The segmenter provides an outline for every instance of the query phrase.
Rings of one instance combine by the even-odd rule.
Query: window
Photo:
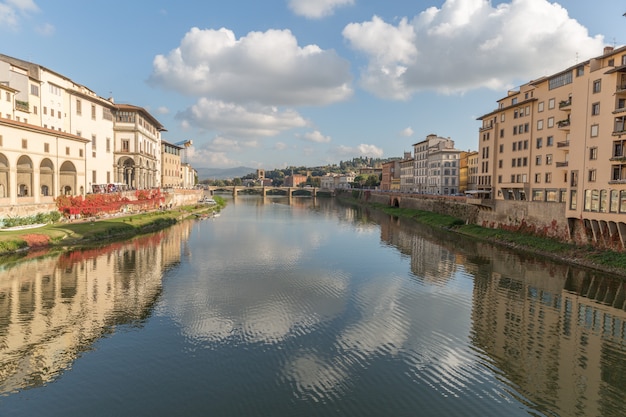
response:
[[[523,157],[523,166],[527,166],[528,164],[528,159],[527,157]]]
[[[542,130],[543,128],[543,119],[541,119],[537,121],[537,130]]]
[[[47,115],[47,108],[45,105],[43,109],[43,114],[46,115]]]
[[[600,103],[598,102],[592,104],[591,114],[594,115],[599,115],[600,113]]]
[[[505,133],[504,129],[500,129],[500,138],[503,138],[504,136],[504,131]]]
[[[129,152],[129,147],[130,141],[127,139],[122,139],[121,143],[122,147],[122,151],[125,152]]]
[[[50,112],[50,116],[53,117],[54,117],[55,113],[54,109],[51,109]]]
[[[542,138],[537,138],[536,141],[536,148],[538,149],[542,148]]]
[[[589,149],[589,159],[592,160],[597,160],[598,150],[598,148],[597,147],[593,147]]]
[[[79,149],[79,157],[81,157],[82,159],[83,155],[83,149]]]
[[[550,128],[554,127],[554,117],[549,117],[547,120],[547,127]]]
[[[38,97],[39,95],[39,86],[37,85],[31,84],[30,87],[30,94]]]
[[[516,97],[512,98],[511,104],[513,105],[517,104],[518,100],[518,99],[519,98]]]
[[[22,149],[27,149],[27,139],[22,139]]]
[[[498,167],[501,168],[503,167],[503,162],[504,161],[500,160],[498,162]]]
[[[525,150],[528,149],[528,140],[524,140],[523,145],[523,147]]]
[[[76,102],[76,114],[78,115],[82,115],[82,103],[80,99],[77,99]]]
[[[6,97],[6,101],[9,102],[11,101],[11,96],[10,92],[6,92],[5,97]]]
[[[555,100],[556,99],[553,98],[549,99],[548,105],[548,109],[554,109],[555,107]]]
[[[33,112],[36,116],[38,113],[38,108],[37,106],[33,106]]]
[[[111,149],[110,148],[111,140],[110,138],[106,138],[106,152],[109,153]]]
[[[96,150],[97,146],[96,146],[97,144],[96,139],[96,135],[92,135],[91,141],[92,143],[92,149],[95,150]]]
[[[501,122],[503,122],[505,121],[505,114],[503,113],[501,113],[501,118],[500,116]]]
[[[502,153],[503,153],[504,149],[504,145],[502,144],[500,144],[499,147],[499,152]]]
[[[596,125],[592,125],[590,129],[590,136],[593,137],[597,137],[599,134],[599,125],[595,124]]]
[[[524,132],[527,133],[529,132],[529,123],[525,123],[524,126]]]
[[[554,140],[553,136],[547,136],[546,145],[546,146],[551,147],[549,146],[553,146],[554,142]]]
[[[517,149],[517,142],[513,142],[512,145],[512,151],[516,151]]]
[[[553,160],[552,154],[547,154],[546,157],[546,165],[550,165],[552,164],[552,160]]]
[[[552,175],[552,173],[548,172],[549,173],[545,173],[545,183],[551,183]]]
[[[593,93],[599,93],[601,90],[601,80],[597,80],[593,81]]]
[[[568,71],[568,72],[550,78],[549,83],[549,89],[551,90],[571,83],[572,81],[572,71]]]
[[[570,193],[570,210],[576,210],[577,208],[577,190],[571,190]]]
[[[544,201],[544,191],[542,190],[533,190],[532,193],[532,200],[535,201]]]
[[[613,213],[617,213],[619,205],[619,191],[617,190],[611,190],[610,192],[610,196],[609,211]]]
[[[537,155],[536,158],[535,164],[536,166],[540,166],[542,163],[542,157],[541,155]]]
[[[596,170],[594,169],[590,169],[588,172],[588,181],[591,182],[595,182],[596,180]]]
[[[91,116],[92,120],[96,120],[96,107],[93,103],[91,106]]]
[[[68,147],[66,147],[66,155],[70,155],[70,148]]]
[[[576,76],[579,77],[584,75],[584,66],[580,66],[576,68]]]
[[[49,153],[50,152],[50,148],[49,143],[44,143],[44,151],[45,153]]]
[[[516,167],[516,159],[514,158],[512,158],[512,167]]]
[[[544,102],[539,102],[538,105],[538,112],[543,112],[544,110]]]

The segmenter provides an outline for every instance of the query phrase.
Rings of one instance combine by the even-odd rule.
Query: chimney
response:
[[[604,55],[608,54],[612,52],[613,52],[614,48],[610,46],[605,46],[603,52]]]

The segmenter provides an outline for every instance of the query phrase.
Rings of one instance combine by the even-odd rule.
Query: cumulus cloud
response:
[[[15,29],[18,25],[20,16],[25,15],[31,12],[37,12],[39,9],[33,0],[5,0],[4,2],[0,2],[0,28],[4,28]]]
[[[56,30],[56,29],[54,25],[47,23],[36,27],[36,32],[45,37],[53,36]]]
[[[590,37],[586,28],[570,17],[564,7],[546,0],[514,0],[494,6],[487,0],[446,0],[441,8],[431,7],[411,19],[403,18],[396,24],[387,23],[377,16],[366,22],[347,24],[342,33],[352,48],[366,55],[369,62],[361,74],[360,83],[365,89],[380,97],[392,99],[407,99],[417,91],[434,90],[445,93],[458,93],[478,88],[506,89],[516,79],[526,80],[558,71],[565,66],[574,64],[577,56],[585,59],[602,53],[603,41],[602,36]]]
[[[200,98],[195,105],[180,113],[176,117],[182,120],[184,124],[196,127],[205,130],[219,132],[229,136],[249,138],[268,137],[274,136],[286,130],[307,126],[309,122],[293,109],[280,110],[275,107],[256,105],[243,106],[205,98]]]
[[[174,90],[186,95],[210,97],[220,100],[237,103],[259,103],[267,105],[321,105],[345,100],[352,95],[349,62],[338,56],[334,50],[323,50],[316,45],[299,46],[296,37],[288,30],[269,30],[265,32],[251,32],[237,40],[233,31],[223,28],[218,30],[193,28],[184,37],[179,46],[166,55],[157,55],[153,61],[153,71],[149,80],[151,84]]]
[[[195,166],[208,166],[218,168],[227,168],[241,165],[241,162],[230,158],[227,156],[226,152],[217,152],[212,150],[207,147],[195,148],[197,147],[191,147],[186,149],[188,162]]]
[[[414,132],[414,131],[411,127],[407,127],[400,132],[400,136],[406,137],[410,137],[413,136]]]
[[[301,137],[305,140],[310,142],[319,143],[328,143],[332,140],[330,136],[324,136],[321,132],[317,131],[312,131],[314,132],[309,132],[302,135]]]
[[[333,154],[339,156],[360,156],[378,158],[382,157],[384,153],[383,150],[375,145],[367,144],[359,144],[358,146],[352,147],[341,145],[334,149]]]
[[[297,15],[303,16],[307,18],[316,19],[328,16],[333,14],[336,8],[343,6],[353,5],[355,0],[288,0],[288,7]]]

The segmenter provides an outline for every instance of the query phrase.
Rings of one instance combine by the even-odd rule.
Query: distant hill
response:
[[[252,173],[256,173],[256,168],[252,168],[240,166],[240,167],[220,169],[221,168],[195,168],[198,173],[198,179],[201,180],[210,179],[219,180],[238,178],[245,176]]]

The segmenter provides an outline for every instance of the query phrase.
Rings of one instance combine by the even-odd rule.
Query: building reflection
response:
[[[558,410],[559,415],[619,415],[626,397],[626,282],[621,278],[510,251],[496,249],[491,245],[416,224],[412,221],[381,214],[375,216],[381,227],[381,239],[411,257],[411,269],[417,278],[432,283],[441,283],[451,278],[459,267],[473,277],[472,344],[488,357],[489,366],[502,372],[502,378],[511,382],[524,397],[519,399],[533,404],[540,410]]]
[[[40,257],[27,261],[0,267],[0,395],[45,384],[70,367],[77,357],[116,325],[139,325],[151,314],[153,306],[160,295],[163,270],[180,262],[181,244],[187,240],[191,224],[184,222],[165,231],[100,248]]]

